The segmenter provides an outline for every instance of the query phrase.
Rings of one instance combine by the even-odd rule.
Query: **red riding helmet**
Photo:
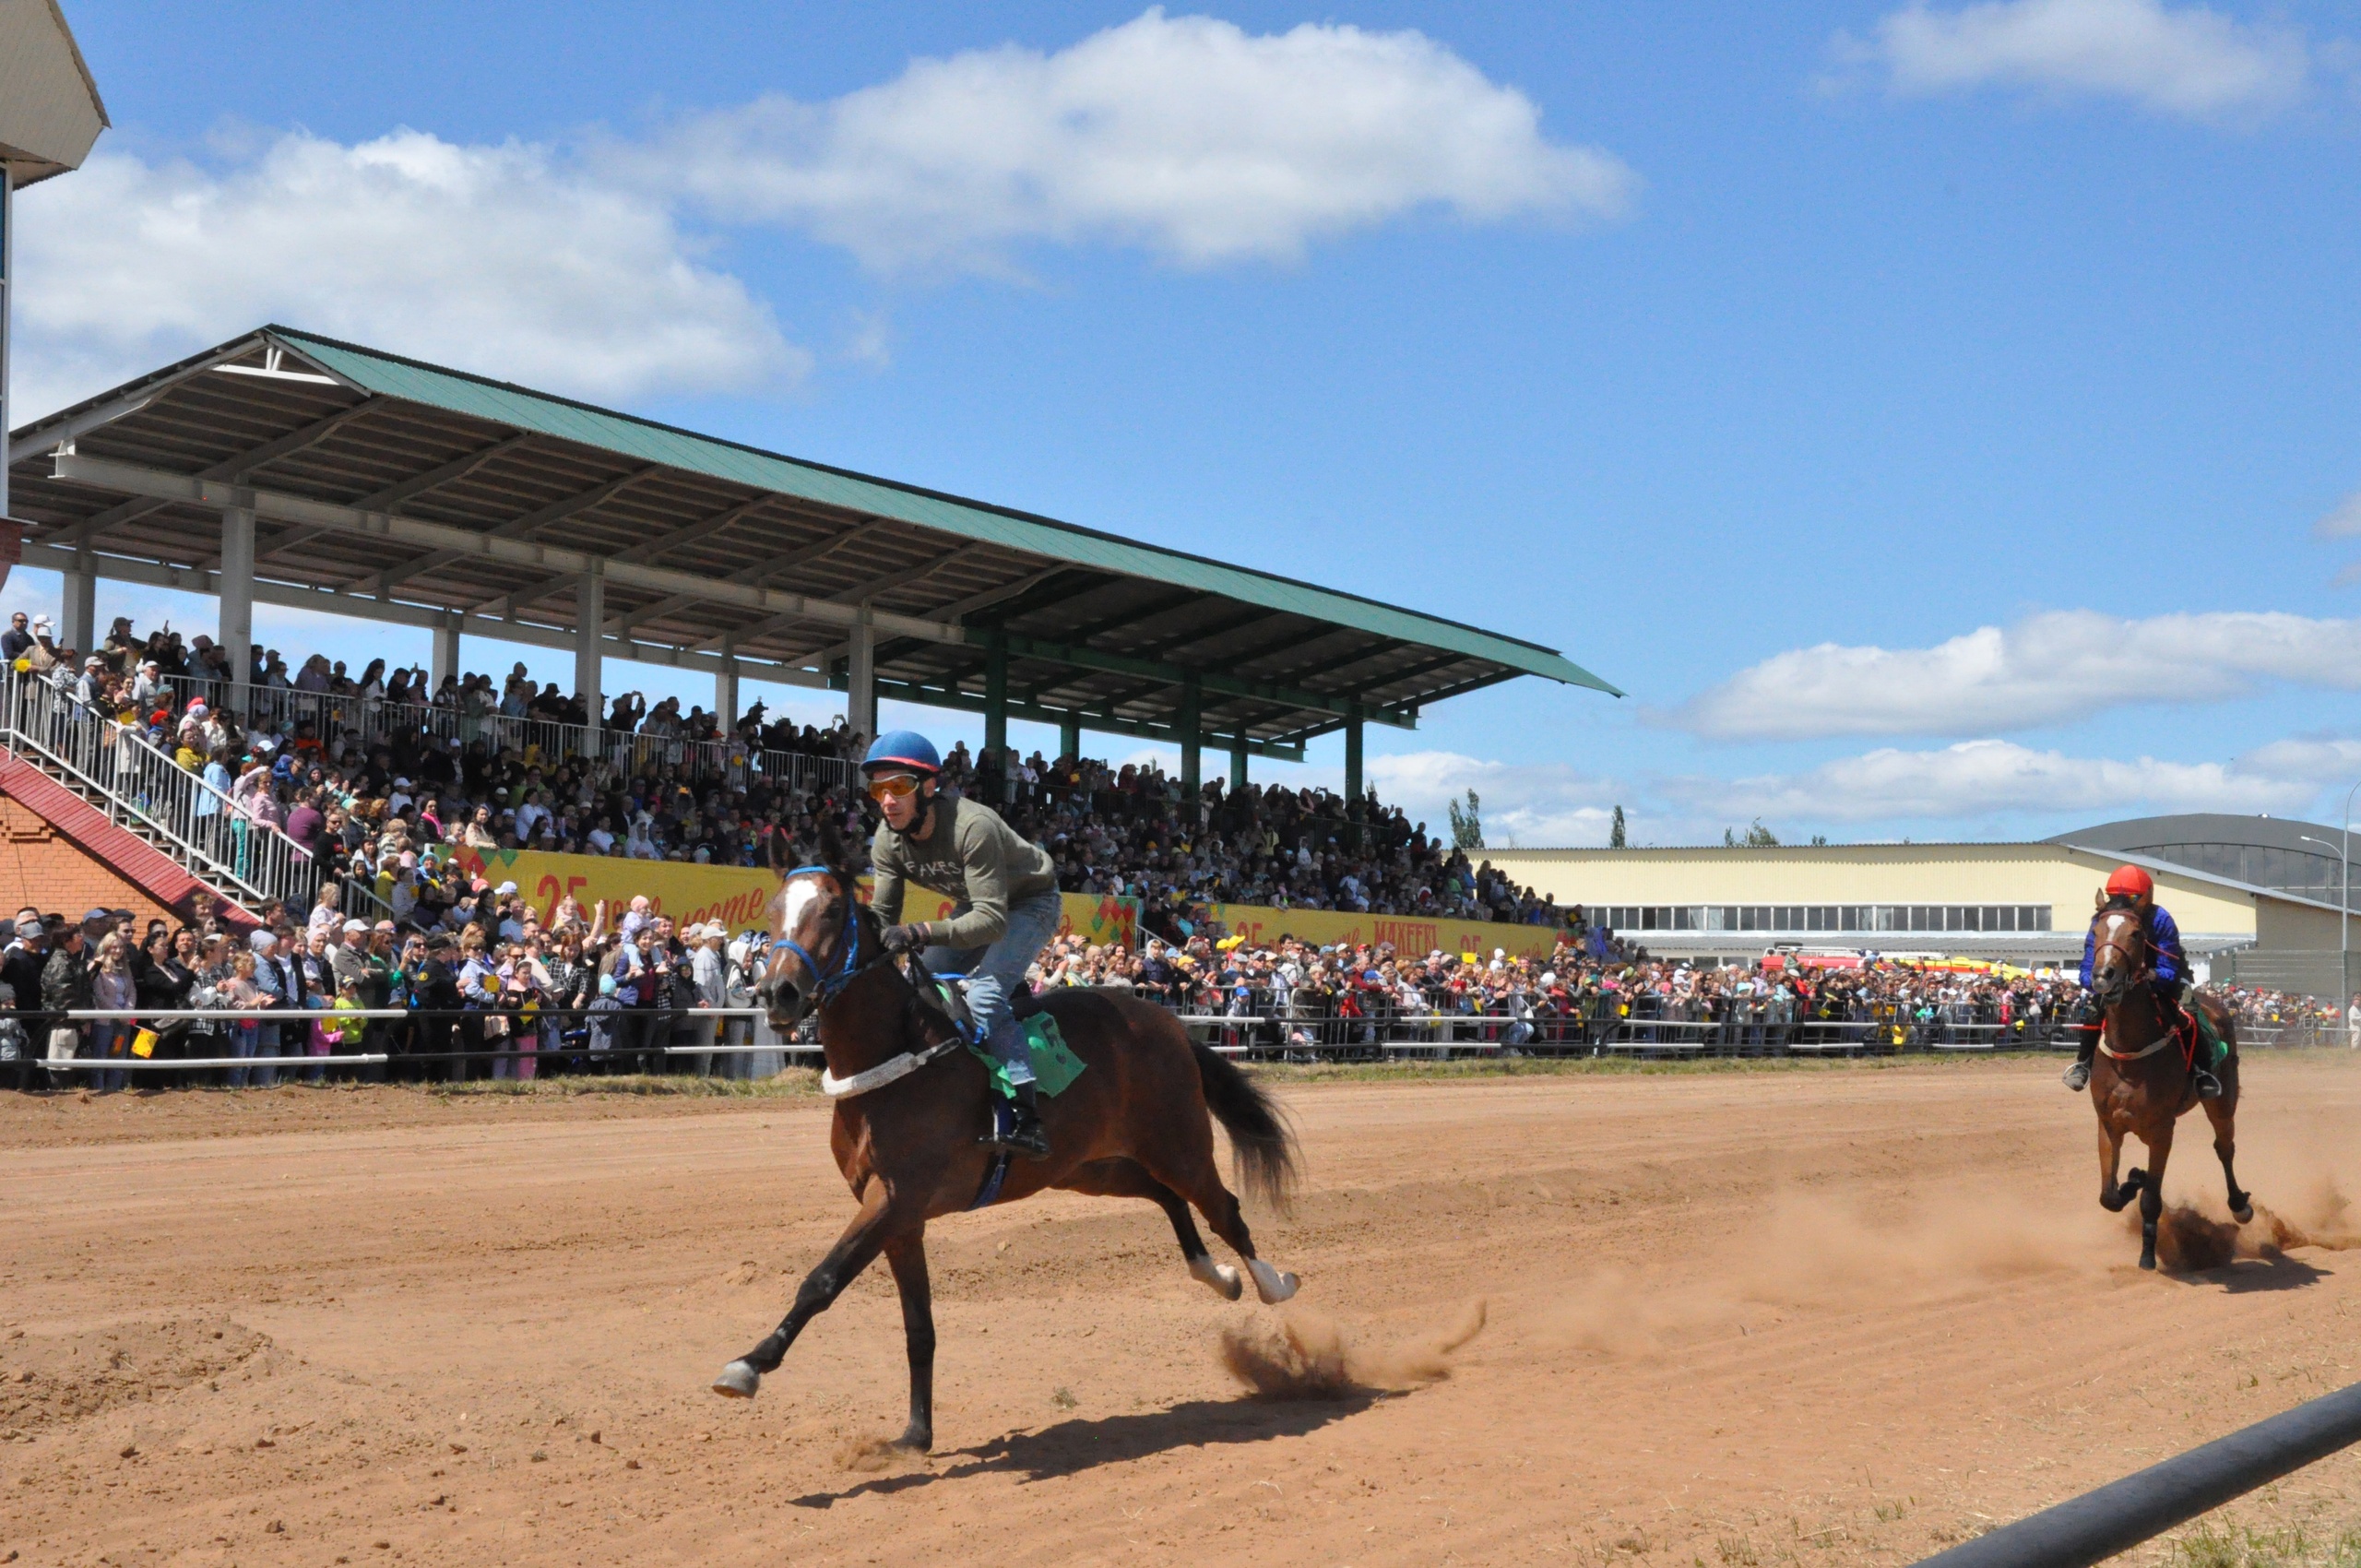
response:
[[[2104,889],[2108,896],[2123,896],[2142,899],[2153,897],[2153,885],[2150,874],[2137,866],[2126,864],[2119,867],[2110,875]]]

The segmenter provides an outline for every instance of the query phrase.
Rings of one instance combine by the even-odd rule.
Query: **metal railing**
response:
[[[397,735],[431,736],[464,746],[475,741],[552,762],[569,756],[607,764],[632,777],[670,766],[693,780],[724,782],[743,789],[757,776],[777,788],[840,787],[851,784],[855,769],[846,759],[795,752],[751,749],[735,741],[702,741],[645,730],[624,732],[496,712],[470,714],[445,706],[389,703],[378,698],[253,685],[238,696],[228,683],[189,677],[166,677],[176,712],[193,696],[243,705],[242,720],[293,732],[306,725],[324,742],[350,733],[370,745],[391,742]]]
[[[2318,1398],[1921,1561],[1917,1568],[2088,1568],[2264,1485],[2361,1442],[2361,1384]]]
[[[319,871],[309,852],[278,830],[245,815],[229,795],[184,767],[141,731],[82,704],[46,679],[8,671],[0,682],[0,740],[78,785],[113,823],[152,832],[196,875],[244,899],[279,898],[297,909],[307,906],[315,894]]]

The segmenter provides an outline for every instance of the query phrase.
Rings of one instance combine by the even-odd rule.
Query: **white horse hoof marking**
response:
[[[729,1364],[712,1384],[713,1391],[723,1396],[750,1399],[755,1396],[762,1375],[745,1360],[738,1360]]]
[[[1238,1271],[1228,1265],[1216,1263],[1208,1256],[1202,1254],[1188,1260],[1192,1277],[1205,1284],[1218,1295],[1230,1301],[1239,1301],[1242,1295],[1243,1282]]]
[[[1265,1305],[1277,1305],[1289,1300],[1297,1294],[1299,1282],[1295,1275],[1276,1270],[1261,1259],[1248,1259],[1247,1269],[1252,1274],[1260,1299]]]

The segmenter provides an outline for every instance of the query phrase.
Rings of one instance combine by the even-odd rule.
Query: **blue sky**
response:
[[[1371,732],[1380,786],[1437,817],[1446,792],[1479,788],[1497,839],[1596,843],[1619,802],[1642,841],[1688,842],[1757,818],[1789,837],[2017,837],[2164,809],[2334,814],[2360,767],[2361,624],[2353,619],[2361,484],[2355,5],[2217,7],[2111,0],[1767,7],[1119,6],[164,6],[80,2],[70,15],[115,122],[89,167],[22,198],[16,414],[23,418],[270,318],[590,398],[741,439],[1297,575],[1555,645],[1632,694],[1624,702],[1525,681],[1432,711],[1419,732]],[[264,617],[283,646],[357,652],[382,631]],[[22,572],[9,600],[54,599],[54,577]],[[1335,778],[1333,745],[1299,776]]]

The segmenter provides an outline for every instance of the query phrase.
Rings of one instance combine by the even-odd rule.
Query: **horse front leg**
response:
[[[2135,1169],[2128,1182],[2118,1187],[2118,1179],[2123,1134],[2103,1115],[2098,1121],[2098,1148],[2102,1180],[2099,1200],[2104,1209],[2110,1213],[2119,1212],[2139,1190],[2143,1182],[2142,1173]]]
[[[884,1247],[897,1287],[904,1318],[910,1382],[908,1426],[895,1446],[915,1453],[926,1453],[931,1446],[932,1377],[936,1338],[931,1306],[931,1285],[921,1229],[895,1235]]]
[[[2174,1123],[2168,1119],[2153,1138],[2147,1139],[2150,1159],[2146,1181],[2141,1195],[2142,1246],[2139,1267],[2152,1271],[2156,1268],[2156,1250],[2158,1229],[2162,1209],[2162,1184],[2174,1137]]]
[[[886,1244],[898,1220],[884,1182],[872,1178],[867,1187],[860,1211],[821,1263],[805,1277],[789,1312],[777,1329],[744,1357],[729,1364],[712,1384],[715,1392],[730,1397],[753,1397],[763,1375],[776,1370],[809,1320],[826,1309]]]

